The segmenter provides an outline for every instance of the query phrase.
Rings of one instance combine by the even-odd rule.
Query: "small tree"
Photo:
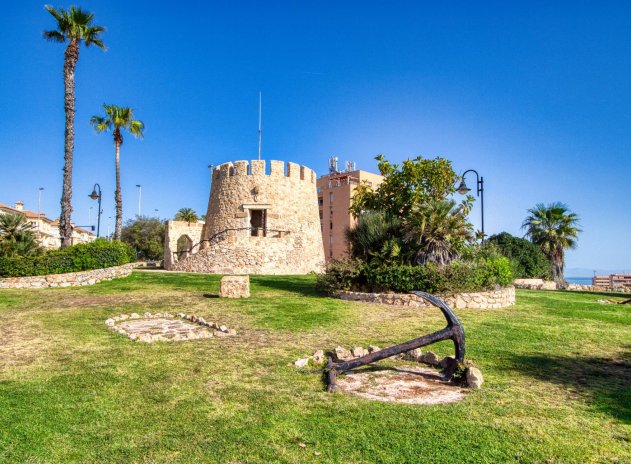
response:
[[[458,177],[451,166],[451,162],[443,158],[425,159],[420,156],[412,160],[406,160],[401,165],[389,163],[382,154],[375,158],[378,162],[378,168],[384,179],[376,190],[366,183],[358,186],[355,191],[350,209],[356,218],[364,211],[380,211],[389,217],[407,217],[414,208],[432,201],[442,201],[455,192],[455,185]],[[462,202],[465,215],[469,210],[474,197],[469,196]]]
[[[185,221],[189,223],[195,223],[199,221],[199,218],[196,212],[191,208],[181,208],[175,216],[175,220],[180,221]]]
[[[0,256],[5,257],[27,256],[39,254],[43,251],[37,242],[34,232],[32,224],[27,221],[24,215],[8,213],[9,214],[0,214]]]
[[[138,216],[134,219],[127,220],[122,229],[121,241],[129,245],[136,250],[137,258],[142,259],[150,259],[155,260],[162,259],[164,252],[165,230],[165,223],[159,219],[143,216]]]
[[[582,230],[578,227],[580,218],[564,204],[559,202],[555,202],[548,205],[538,204],[533,208],[527,211],[531,214],[523,221],[522,228],[526,229],[526,234],[535,244],[539,245],[542,251],[548,258],[551,264],[553,278],[559,287],[564,285],[564,255],[565,249],[571,249],[576,247],[578,235]]]
[[[416,264],[434,263],[440,266],[448,265],[455,259],[459,257],[466,243],[474,240],[473,227],[467,220],[463,205],[457,205],[454,200],[431,200],[426,203],[414,206],[406,223],[405,239],[416,248]]]
[[[515,278],[533,278],[552,279],[551,265],[548,259],[537,245],[526,239],[514,236],[505,232],[488,237],[487,243],[495,245],[500,254],[508,258],[511,262],[512,272]]]

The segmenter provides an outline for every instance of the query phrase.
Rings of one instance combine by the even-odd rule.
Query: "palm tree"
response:
[[[408,243],[416,248],[416,264],[422,264],[432,262],[440,266],[448,265],[459,256],[464,244],[474,239],[472,224],[467,222],[466,211],[463,205],[456,205],[455,200],[434,200],[413,207],[405,227],[405,237]]]
[[[409,257],[400,236],[401,226],[401,221],[398,217],[387,218],[385,213],[376,211],[364,211],[359,215],[357,224],[354,228],[346,230],[346,237],[349,244],[351,256],[364,262],[378,265],[383,264],[403,264]]]
[[[540,246],[542,251],[548,258],[551,264],[553,277],[558,286],[564,286],[564,250],[576,247],[578,235],[582,230],[578,227],[579,223],[579,216],[570,211],[567,205],[559,202],[555,202],[548,205],[538,204],[533,208],[527,211],[531,214],[523,221],[522,228],[526,229],[526,236],[530,238],[532,242]]]
[[[191,208],[181,208],[175,216],[175,220],[188,222],[189,224],[198,222],[199,219],[197,213]]]
[[[71,219],[72,207],[71,203],[72,195],[72,172],[74,145],[75,90],[75,70],[79,56],[80,46],[82,42],[87,46],[94,45],[105,50],[105,45],[100,39],[100,34],[106,30],[102,27],[93,25],[94,14],[72,6],[67,10],[54,8],[46,4],[45,9],[57,20],[57,29],[43,32],[44,39],[61,43],[68,42],[65,52],[63,69],[64,87],[65,130],[64,137],[64,169],[59,226],[62,249],[72,243],[72,228]]]
[[[126,130],[135,137],[143,138],[144,122],[133,119],[133,110],[128,107],[119,107],[115,105],[111,105],[103,104],[107,116],[93,116],[90,121],[91,124],[98,133],[105,132],[112,130],[115,147],[115,158],[116,180],[115,197],[116,211],[114,240],[120,240],[121,236],[123,208],[122,205],[122,196],[120,182],[120,148],[123,142],[122,130]]]
[[[27,221],[24,215],[8,213],[6,214],[0,214],[0,256],[7,257],[26,256],[40,253],[40,248],[35,237],[33,230],[33,225]]]

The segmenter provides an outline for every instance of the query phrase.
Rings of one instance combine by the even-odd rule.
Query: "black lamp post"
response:
[[[482,240],[484,240],[484,181],[483,177],[479,176],[478,172],[472,169],[469,169],[462,174],[462,180],[460,186],[455,190],[459,193],[463,195],[467,194],[471,189],[467,187],[465,181],[465,177],[467,173],[471,172],[475,173],[476,177],[477,195],[481,200],[481,224]]]
[[[93,200],[98,200],[97,226],[97,238],[101,237],[100,236],[100,223],[101,211],[101,203],[102,195],[100,185],[96,183],[91,194],[88,196]],[[97,191],[98,188],[98,193]]]

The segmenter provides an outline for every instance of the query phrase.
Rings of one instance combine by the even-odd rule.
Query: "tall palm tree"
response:
[[[57,20],[57,29],[43,32],[44,39],[62,43],[68,42],[65,52],[63,69],[64,87],[65,130],[64,137],[64,169],[59,226],[62,248],[71,244],[72,238],[72,228],[71,219],[72,207],[71,203],[72,195],[72,171],[74,146],[75,90],[75,70],[79,57],[80,46],[82,42],[87,46],[94,45],[105,50],[105,45],[100,39],[100,34],[106,30],[102,27],[93,25],[94,14],[71,5],[70,10],[56,9],[49,5],[45,5],[46,10]]]
[[[198,222],[199,219],[197,213],[191,208],[181,208],[175,216],[175,220],[188,222],[189,224]]]
[[[555,202],[548,205],[538,204],[534,208],[527,210],[530,214],[524,221],[522,225],[532,242],[540,246],[542,251],[549,258],[552,268],[553,279],[559,287],[564,285],[564,250],[576,247],[578,234],[582,231],[579,227],[579,216],[569,210],[568,206],[559,202]]]
[[[413,207],[405,227],[405,237],[408,243],[416,248],[416,264],[422,264],[432,262],[440,266],[448,265],[459,256],[464,244],[474,239],[472,224],[467,222],[466,211],[463,205],[456,205],[455,200],[433,200],[424,204]]]
[[[123,208],[122,203],[122,196],[120,182],[120,148],[123,143],[122,131],[126,130],[135,137],[143,138],[144,123],[142,121],[133,119],[133,110],[129,107],[119,107],[115,105],[111,105],[103,104],[106,116],[94,116],[90,119],[90,123],[98,133],[112,131],[115,147],[115,160],[116,180],[115,197],[116,211],[114,240],[120,240],[121,236]]]

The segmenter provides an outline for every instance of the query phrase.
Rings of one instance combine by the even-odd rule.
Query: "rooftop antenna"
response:
[[[258,160],[261,160],[261,154],[262,134],[262,122],[261,124],[262,116],[262,96],[260,91],[259,93],[259,112],[258,133]]]

